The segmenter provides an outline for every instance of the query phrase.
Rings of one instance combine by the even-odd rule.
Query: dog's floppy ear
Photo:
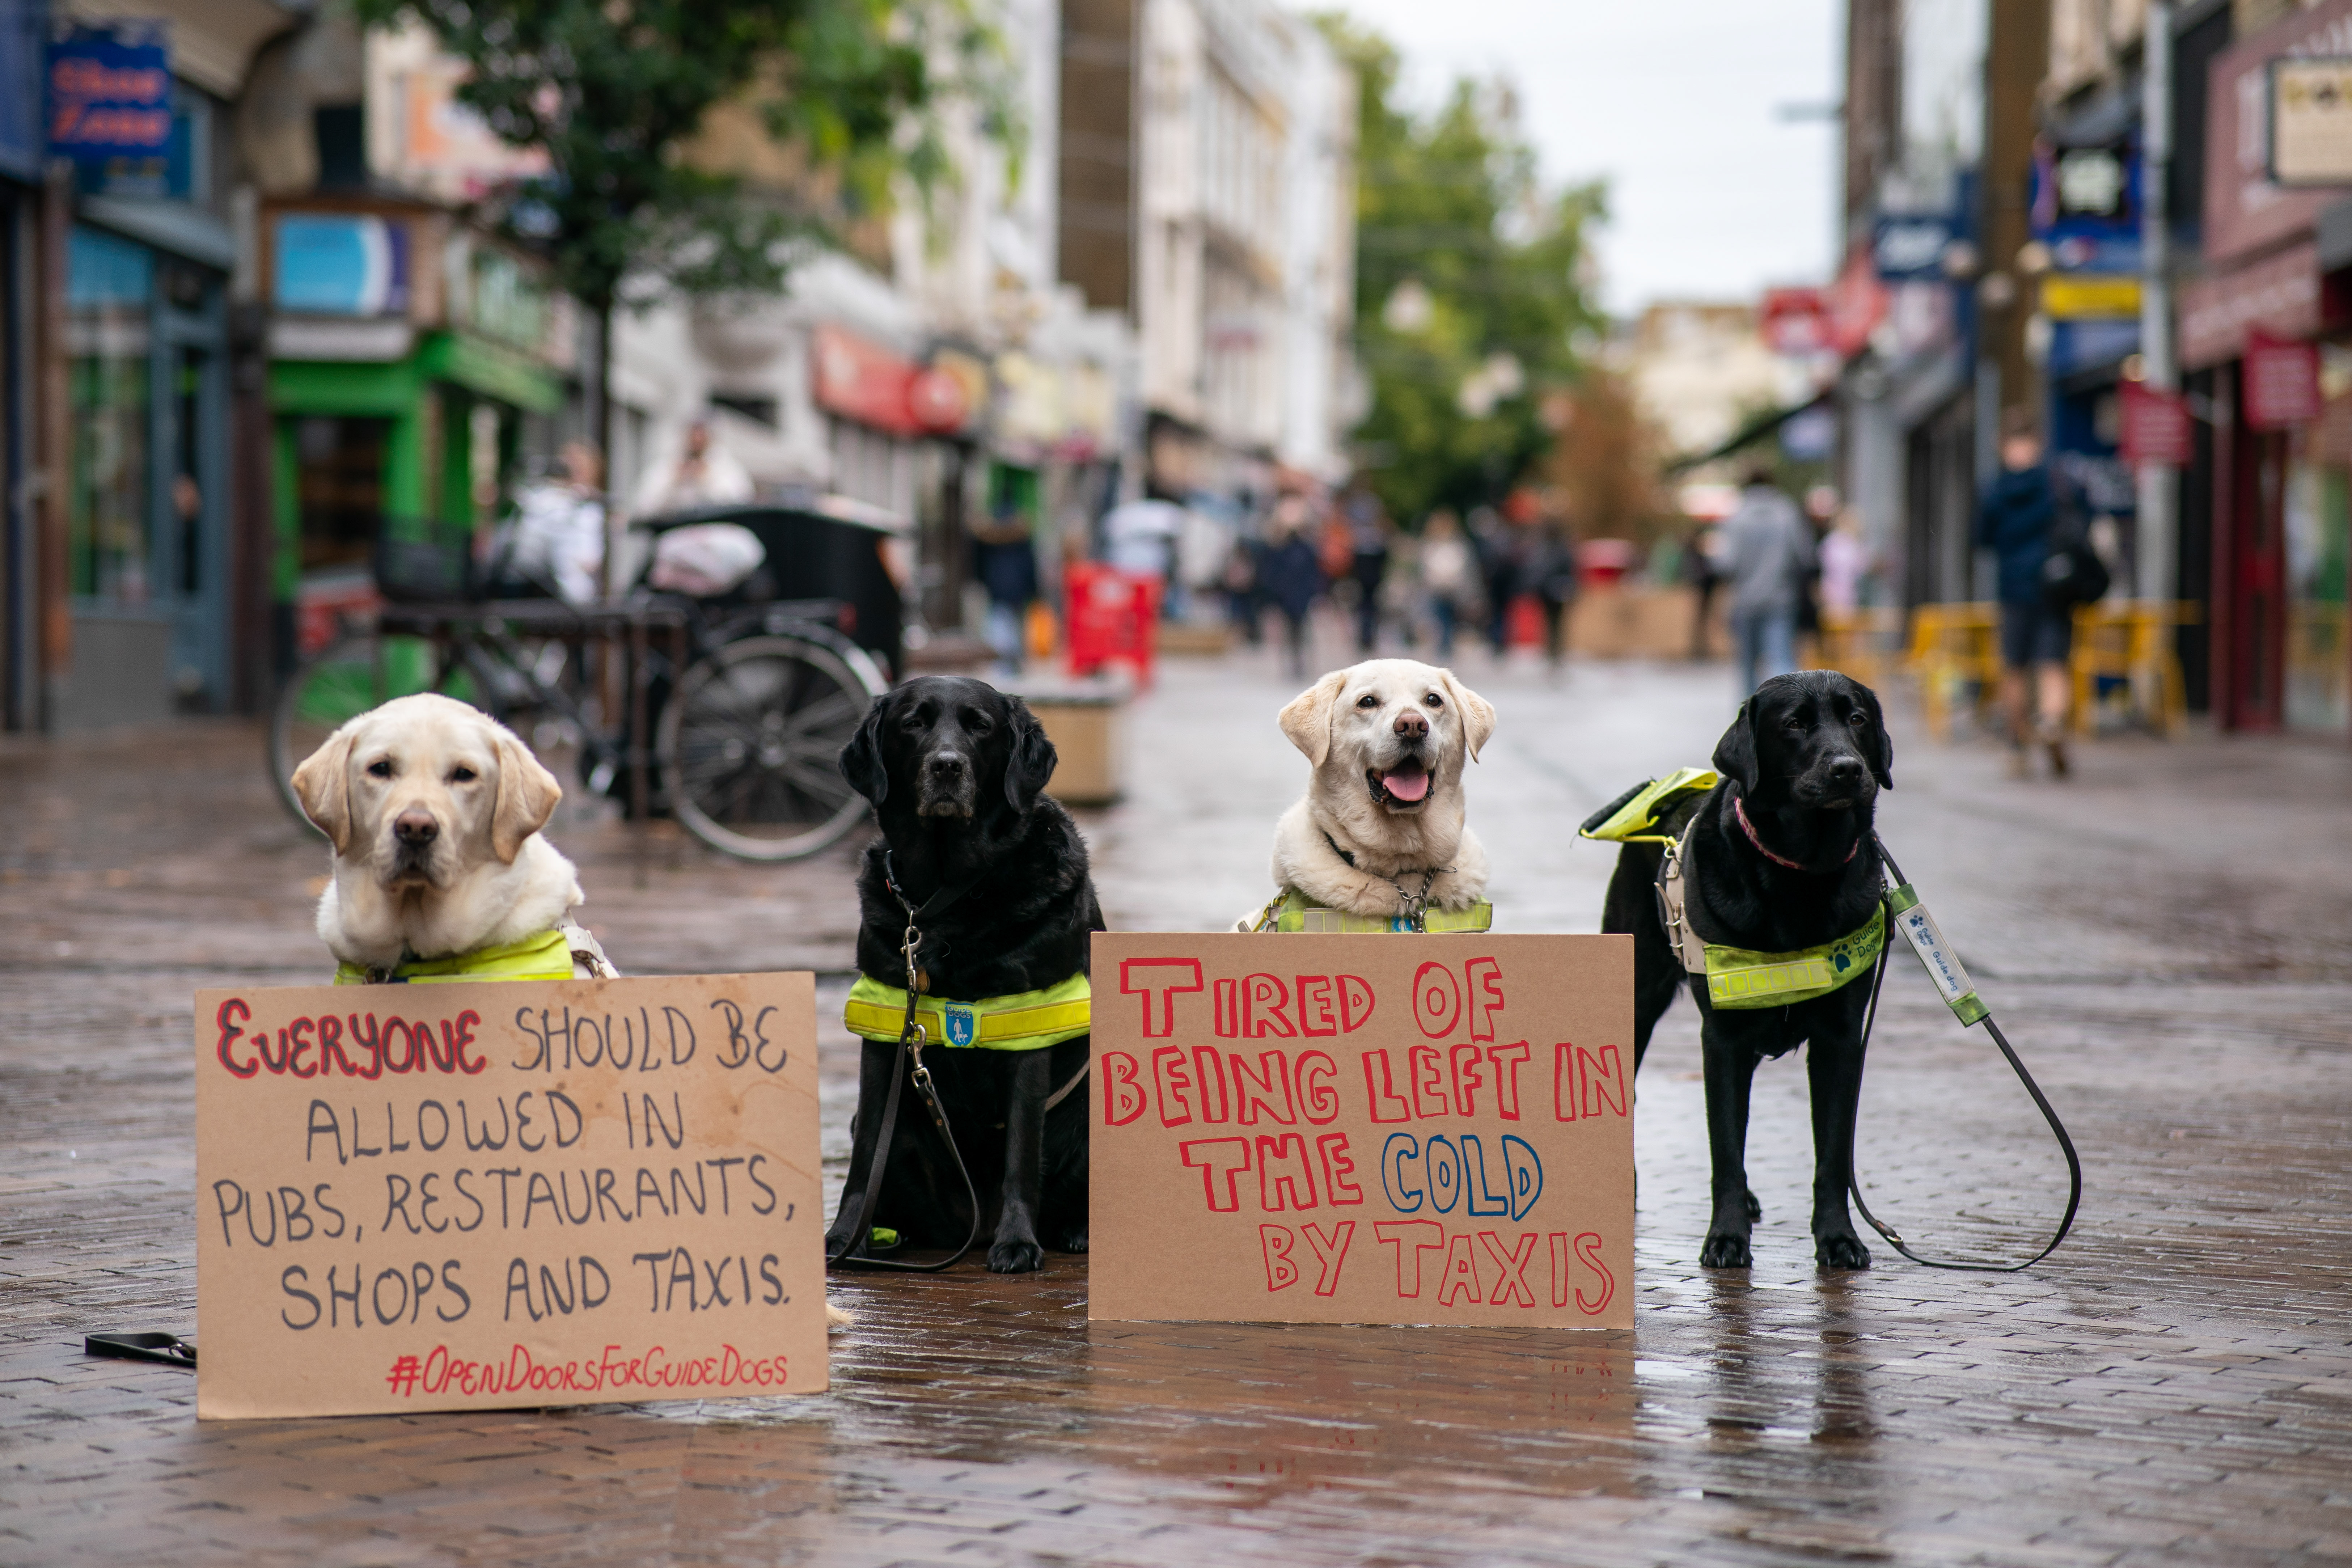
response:
[[[496,741],[499,767],[498,789],[491,819],[492,849],[502,863],[512,864],[524,842],[546,824],[563,795],[560,783],[520,739],[499,725]]]
[[[352,814],[349,795],[348,764],[355,736],[355,726],[347,724],[336,731],[295,770],[290,781],[307,818],[328,837],[338,856],[348,850],[352,835]]]
[[[1851,681],[1869,721],[1870,735],[1875,752],[1868,757],[1872,773],[1880,789],[1892,790],[1892,742],[1885,722],[1881,702],[1873,689],[1858,681]]]
[[[1049,781],[1057,764],[1057,752],[1040,721],[1020,698],[1007,697],[1006,702],[1012,731],[1012,749],[1005,766],[1004,787],[1008,802],[1017,811],[1027,811]]]
[[[1738,784],[1741,795],[1753,795],[1759,781],[1756,739],[1752,721],[1753,698],[1742,704],[1737,716],[1718,742],[1712,757],[1712,765],[1717,773]]]
[[[1315,767],[1320,767],[1329,754],[1334,710],[1348,676],[1345,669],[1328,673],[1283,709],[1277,720],[1284,733]]]
[[[1451,699],[1463,716],[1468,755],[1471,761],[1477,760],[1482,745],[1492,736],[1496,724],[1496,710],[1487,700],[1461,684],[1450,669],[1442,669],[1439,676]]]
[[[843,776],[853,789],[877,807],[887,795],[888,781],[881,752],[879,736],[884,713],[891,700],[887,694],[875,699],[855,735],[839,754],[838,764]]]

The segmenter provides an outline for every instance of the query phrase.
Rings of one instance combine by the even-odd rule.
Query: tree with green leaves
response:
[[[988,101],[994,128],[1006,129],[1001,44],[962,0],[353,0],[367,26],[421,25],[470,71],[457,94],[508,144],[544,153],[549,173],[499,195],[492,216],[509,236],[548,258],[560,282],[597,321],[593,441],[611,452],[611,348],[615,309],[646,306],[666,296],[755,295],[781,289],[795,260],[844,220],[881,210],[902,174],[926,190],[947,168],[936,110],[955,91],[972,90]],[[796,190],[752,190],[740,177],[701,166],[688,153],[716,108],[755,106],[771,138],[797,156],[807,175]]]
[[[1385,39],[1339,16],[1318,19],[1334,46],[1357,72],[1360,85],[1356,351],[1371,386],[1370,410],[1357,433],[1364,479],[1397,519],[1415,522],[1432,508],[1496,502],[1527,476],[1553,440],[1539,414],[1546,392],[1576,383],[1582,369],[1577,345],[1604,324],[1587,290],[1589,229],[1603,214],[1597,185],[1548,194],[1538,181],[1534,151],[1517,132],[1507,89],[1462,80],[1435,112],[1417,115],[1399,100],[1399,55]]]

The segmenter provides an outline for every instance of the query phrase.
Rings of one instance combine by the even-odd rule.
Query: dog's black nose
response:
[[[420,808],[413,807],[403,812],[394,819],[394,827],[397,840],[405,845],[421,845],[430,843],[437,837],[439,825],[431,814]]]
[[[959,752],[945,751],[934,754],[929,759],[928,766],[931,773],[944,780],[951,780],[961,775],[966,769],[966,761]]]
[[[1864,765],[1858,757],[1849,754],[1836,757],[1829,763],[1826,771],[1832,782],[1839,786],[1858,786],[1867,773]]]
[[[1393,727],[1398,735],[1410,741],[1419,741],[1427,738],[1430,728],[1427,719],[1417,710],[1408,709],[1399,714]]]

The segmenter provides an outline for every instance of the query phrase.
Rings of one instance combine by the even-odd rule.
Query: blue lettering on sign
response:
[[[1420,1152],[1418,1140],[1411,1133],[1396,1132],[1390,1135],[1384,1146],[1381,1161],[1383,1188],[1391,1205],[1400,1213],[1412,1213],[1420,1209],[1423,1201],[1423,1190],[1410,1180],[1405,1170],[1406,1165],[1419,1163]]]

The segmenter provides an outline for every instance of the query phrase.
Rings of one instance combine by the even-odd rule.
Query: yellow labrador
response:
[[[1395,916],[1423,889],[1431,908],[1464,910],[1484,898],[1489,867],[1483,847],[1465,822],[1464,769],[1493,733],[1494,708],[1446,670],[1407,659],[1375,659],[1326,675],[1280,711],[1280,727],[1313,765],[1307,793],[1277,823],[1273,860],[1275,882],[1334,909],[1366,916]],[[1234,929],[1252,930],[1260,911],[1252,910]]]
[[[318,910],[317,931],[340,961],[371,971],[388,971],[407,959],[444,957],[529,939],[569,923],[568,911],[584,900],[573,867],[540,833],[563,795],[560,784],[513,733],[470,705],[428,693],[394,700],[346,723],[297,769],[292,780],[306,814],[333,843],[332,871]],[[583,957],[575,973],[597,972]]]

